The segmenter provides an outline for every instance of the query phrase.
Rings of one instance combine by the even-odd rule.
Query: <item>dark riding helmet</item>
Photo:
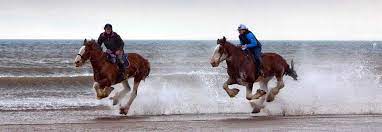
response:
[[[108,28],[112,29],[112,25],[110,24],[106,24],[104,27],[104,29]]]

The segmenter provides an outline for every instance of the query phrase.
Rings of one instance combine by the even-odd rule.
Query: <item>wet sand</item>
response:
[[[174,115],[152,116],[121,116],[111,110],[59,110],[45,111],[34,110],[30,111],[2,111],[0,117],[1,122],[0,127],[1,131],[382,131],[382,115],[327,115],[305,116],[262,116],[254,114],[211,114],[189,115]]]

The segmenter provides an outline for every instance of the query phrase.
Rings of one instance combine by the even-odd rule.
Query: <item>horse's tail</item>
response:
[[[145,59],[145,61],[146,65],[145,63],[146,66],[144,74],[145,72],[144,77],[145,80],[148,76],[149,77],[151,67],[150,69],[150,62],[149,61]]]
[[[298,75],[297,74],[294,68],[294,62],[292,58],[291,62],[291,66],[288,66],[288,68],[285,73],[287,75],[291,77],[295,80],[297,80]]]
[[[150,62],[148,62],[148,67],[146,77],[149,77],[150,71],[151,69]]]

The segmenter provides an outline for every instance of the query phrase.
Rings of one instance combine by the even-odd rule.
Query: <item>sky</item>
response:
[[[0,0],[0,39],[70,39],[97,38],[102,31],[104,24],[111,23],[114,30],[124,39],[162,39],[213,40],[225,36],[229,39],[238,39],[237,28],[239,24],[245,24],[260,40],[382,40],[382,0]]]

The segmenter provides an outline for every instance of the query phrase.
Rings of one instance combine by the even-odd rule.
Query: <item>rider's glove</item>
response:
[[[248,49],[247,48],[247,46],[245,45],[241,45],[241,49],[244,50]]]

